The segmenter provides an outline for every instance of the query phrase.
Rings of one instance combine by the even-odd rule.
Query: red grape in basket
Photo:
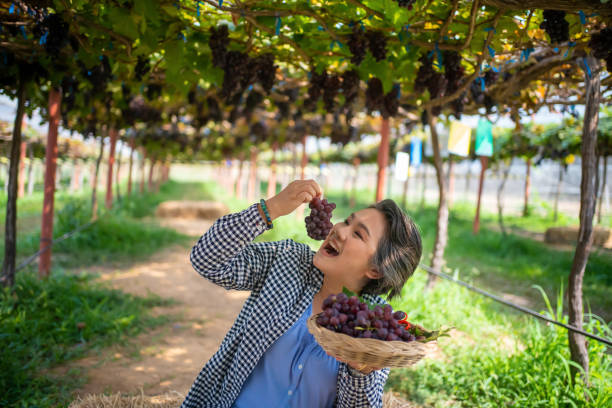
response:
[[[388,341],[407,341],[422,340],[421,336],[416,337],[412,330],[413,326],[405,320],[407,314],[402,311],[393,311],[391,305],[377,305],[371,310],[366,303],[361,302],[357,296],[348,297],[344,292],[336,295],[330,295],[323,303],[323,311],[316,319],[317,324],[330,330],[359,338],[369,338]]]
[[[306,227],[308,236],[316,240],[324,240],[333,226],[331,222],[331,215],[336,206],[334,203],[328,203],[327,199],[320,200],[317,196],[308,204],[311,211],[310,215],[305,217]]]

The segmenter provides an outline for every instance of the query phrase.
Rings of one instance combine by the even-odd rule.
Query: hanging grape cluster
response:
[[[221,122],[223,119],[223,115],[221,110],[217,101],[214,97],[210,96],[206,99],[208,110],[208,117],[209,119],[214,121],[215,122]]]
[[[605,60],[608,72],[612,73],[612,28],[608,27],[603,29],[597,33],[592,35],[589,42],[589,46],[592,50],[594,57]]]
[[[384,103],[384,94],[382,82],[378,78],[374,77],[368,81],[366,92],[366,98],[365,105],[369,112],[379,110]]]
[[[350,51],[352,55],[351,62],[356,65],[360,65],[364,58],[368,49],[377,62],[385,59],[387,54],[387,39],[385,35],[382,31],[373,30],[364,32],[360,25],[353,22],[352,31],[347,41]]]
[[[360,81],[359,74],[354,70],[345,71],[342,75],[342,92],[344,96],[345,100],[345,107],[351,106],[358,96],[359,92],[359,87]]]
[[[311,111],[315,109],[318,101],[322,94],[326,85],[327,79],[327,72],[323,71],[319,75],[314,69],[310,73],[309,85],[308,90],[308,96],[304,103],[305,107]]]
[[[398,4],[399,7],[405,8],[409,10],[412,10],[413,6],[416,1],[417,0],[396,0]]]
[[[213,55],[213,65],[224,70],[224,76],[222,88],[222,95],[229,104],[235,105],[239,104],[242,99],[242,94],[248,87],[256,82],[260,83],[265,92],[269,93],[274,83],[277,66],[274,65],[274,58],[272,54],[268,53],[260,55],[254,58],[249,57],[246,53],[234,50],[228,51],[229,37],[227,26],[223,25],[218,28],[213,27],[210,31],[209,46]]]
[[[332,112],[334,110],[335,102],[335,98],[339,91],[341,87],[341,83],[340,78],[336,75],[328,75],[325,80],[325,84],[323,92],[323,99],[325,108],[328,112]]]
[[[390,305],[376,305],[371,309],[367,303],[361,302],[357,296],[350,297],[343,293],[331,295],[323,301],[323,312],[316,317],[316,323],[320,326],[336,332],[345,334],[357,338],[368,338],[386,341],[402,341],[406,342],[427,340],[422,329],[405,321],[406,313],[402,311],[394,311]]]
[[[540,25],[540,28],[546,31],[550,38],[550,42],[554,44],[556,43],[560,43],[569,41],[569,24],[565,18],[566,12],[559,10],[543,10],[543,21]]]
[[[352,32],[347,42],[350,51],[352,55],[351,62],[356,65],[360,65],[365,57],[367,50],[368,45],[368,41],[365,34],[356,23],[353,22]]]
[[[434,70],[432,59],[434,57],[423,54],[419,60],[421,64],[418,71],[414,86],[414,90],[418,93],[422,93],[426,90],[428,90],[430,94],[430,99],[434,99],[443,95],[446,87],[446,79],[442,74]]]
[[[84,77],[91,83],[93,90],[92,90],[94,94],[101,93],[105,91],[108,82],[113,78],[112,71],[109,60],[105,55],[101,57],[99,64],[96,65],[90,68],[88,68],[79,61],[79,64],[81,68],[82,76]]]
[[[367,31],[366,35],[368,42],[368,47],[372,55],[377,62],[385,59],[386,57],[387,51],[386,47],[387,43],[387,39],[383,32],[379,31]]]
[[[382,83],[378,78],[374,77],[368,81],[368,85],[366,91],[366,102],[365,100],[366,109],[370,112],[378,110],[384,118],[392,117],[397,114],[399,106],[399,86],[395,85],[393,87],[386,95],[384,92]]]
[[[151,68],[149,60],[147,57],[140,55],[142,56],[138,56],[137,62],[135,66],[134,71],[135,78],[139,81],[141,81],[145,75],[149,72]]]
[[[308,236],[316,240],[324,240],[332,229],[333,225],[330,220],[331,220],[332,213],[336,206],[334,203],[328,203],[327,199],[322,200],[316,196],[309,204],[311,211],[310,215],[306,216],[305,219],[306,227]]]
[[[33,31],[35,38],[39,39],[44,38],[44,41],[41,41],[44,45],[45,50],[52,56],[57,57],[64,46],[70,42],[69,33],[69,24],[65,21],[61,15],[54,13],[50,13],[34,26]]]
[[[215,67],[223,68],[225,66],[227,50],[227,46],[229,45],[229,33],[227,25],[222,25],[217,27],[211,27],[210,30],[209,46],[211,50],[212,54],[212,62]]]

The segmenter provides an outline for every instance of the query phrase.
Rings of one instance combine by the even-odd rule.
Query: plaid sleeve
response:
[[[384,368],[361,377],[357,377],[350,374],[348,367],[345,363],[341,363],[340,366],[338,376],[336,408],[347,408],[352,407],[359,408],[363,407],[382,408],[382,403],[383,389],[389,373],[389,368]]]
[[[267,227],[258,210],[257,203],[240,212],[226,215],[218,219],[211,227],[198,241],[191,251],[190,258],[193,267],[201,275],[216,284],[227,289],[251,290],[269,268],[275,255],[277,243],[273,242],[252,243],[253,239],[265,231]]]

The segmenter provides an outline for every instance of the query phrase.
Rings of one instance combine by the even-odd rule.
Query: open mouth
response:
[[[339,253],[332,245],[328,244],[324,246],[323,250],[330,256],[338,256],[339,254]]]

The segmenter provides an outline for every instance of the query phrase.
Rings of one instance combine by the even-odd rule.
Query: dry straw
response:
[[[156,396],[146,396],[141,389],[141,395],[135,396],[123,396],[119,393],[108,395],[88,395],[84,397],[79,397],[70,404],[69,408],[178,408],[184,400],[184,396],[175,391]]]
[[[320,326],[316,322],[317,315],[312,315],[307,322],[307,326],[310,332],[325,351],[339,359],[367,365],[371,367],[404,367],[412,365],[422,359],[433,346],[434,341],[424,343],[417,341],[406,342],[400,341],[385,341],[374,339],[355,338],[345,334],[336,332]]]
[[[84,397],[80,397],[71,403],[69,408],[176,408],[180,406],[185,396],[175,391],[156,396],[145,396],[141,390],[141,395],[137,396],[123,396],[119,393],[108,395],[89,395]],[[383,396],[383,408],[414,408],[414,405],[386,391]]]

